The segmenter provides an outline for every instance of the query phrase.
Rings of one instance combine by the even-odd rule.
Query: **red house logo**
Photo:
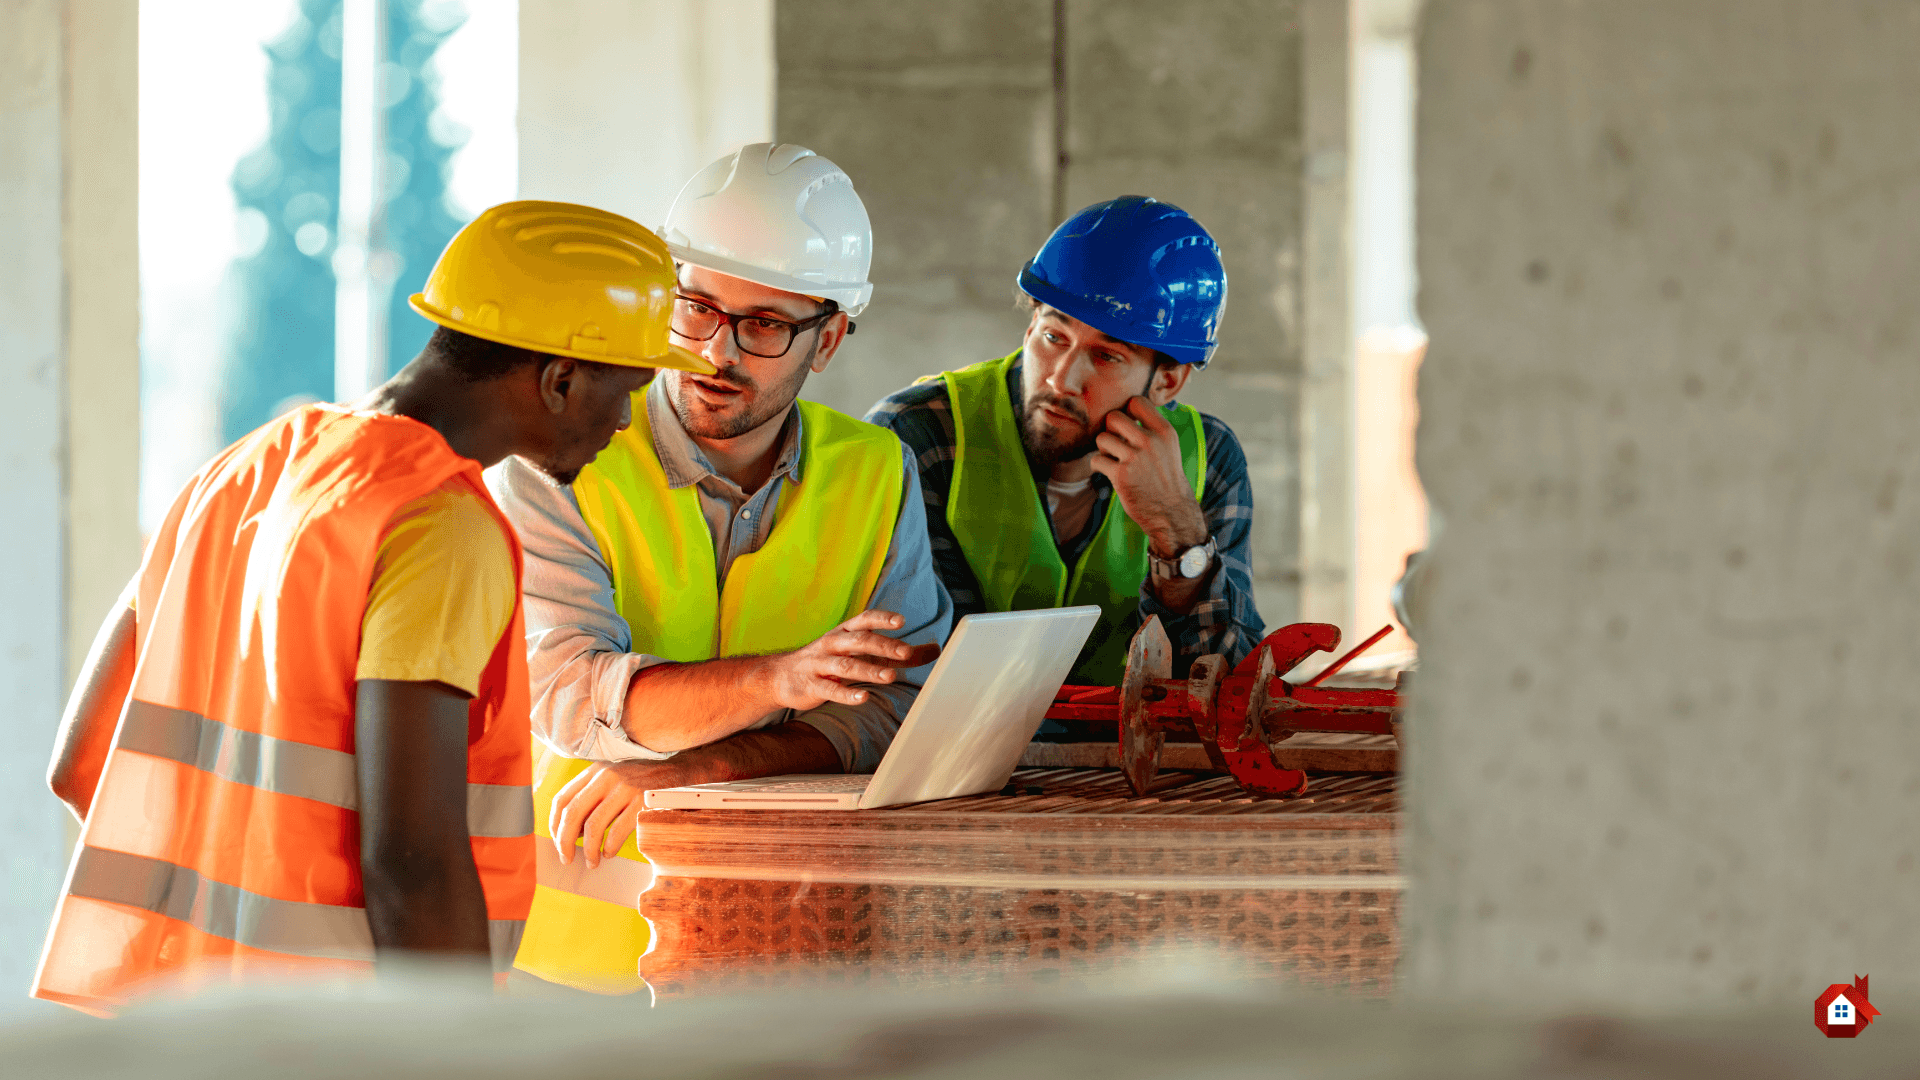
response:
[[[1829,1038],[1854,1038],[1880,1013],[1868,1000],[1868,976],[1855,976],[1853,984],[1839,983],[1832,984],[1816,998],[1816,1027]]]

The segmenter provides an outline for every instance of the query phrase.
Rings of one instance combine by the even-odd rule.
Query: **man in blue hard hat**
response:
[[[877,403],[865,419],[894,430],[917,459],[936,569],[953,600],[955,615],[1093,603],[1105,610],[1069,681],[1109,685],[1120,683],[1129,639],[1147,616],[1158,615],[1175,647],[1175,676],[1184,677],[1196,657],[1219,652],[1235,664],[1259,642],[1263,625],[1253,602],[1248,545],[1253,503],[1245,456],[1230,428],[1175,399],[1215,351],[1227,285],[1217,243],[1184,210],[1150,198],[1129,196],[1086,207],[1055,230],[1017,279],[1031,318],[1020,347],[1007,356],[923,379]]]

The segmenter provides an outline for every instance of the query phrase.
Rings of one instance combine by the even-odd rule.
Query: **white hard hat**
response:
[[[858,315],[870,300],[871,227],[867,212],[845,171],[806,148],[791,144],[754,143],[713,162],[690,179],[677,196],[660,231],[675,259],[778,289],[833,300],[850,315]]]

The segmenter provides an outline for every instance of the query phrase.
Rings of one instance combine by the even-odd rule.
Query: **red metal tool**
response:
[[[1324,676],[1296,685],[1281,677],[1317,651],[1333,652],[1340,642],[1340,630],[1331,624],[1296,623],[1270,633],[1255,651],[1229,673],[1220,654],[1196,658],[1187,681],[1171,679],[1171,645],[1157,617],[1150,617],[1131,641],[1123,683],[1118,687],[1062,686],[1046,716],[1051,719],[1117,727],[1121,766],[1135,793],[1144,795],[1158,772],[1160,751],[1168,732],[1193,732],[1215,766],[1231,773],[1246,791],[1278,795],[1302,795],[1308,786],[1305,771],[1280,768],[1272,748],[1299,732],[1399,734],[1399,690],[1315,686]],[[1329,675],[1385,634],[1378,634],[1327,669]]]

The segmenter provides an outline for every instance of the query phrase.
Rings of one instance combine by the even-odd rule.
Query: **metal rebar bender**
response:
[[[1266,636],[1256,650],[1230,672],[1220,654],[1196,658],[1187,681],[1171,679],[1171,645],[1157,617],[1150,617],[1131,640],[1123,683],[1117,687],[1063,686],[1046,714],[1049,719],[1080,722],[1097,730],[1115,726],[1123,771],[1134,792],[1144,796],[1158,773],[1160,752],[1168,732],[1193,733],[1216,768],[1229,772],[1245,791],[1274,795],[1301,795],[1308,789],[1306,772],[1278,766],[1271,748],[1301,732],[1390,734],[1399,740],[1403,681],[1392,689],[1317,686],[1385,633],[1376,635],[1309,680],[1296,684],[1284,678],[1315,652],[1335,650],[1342,634],[1336,626],[1319,623],[1293,623]]]

